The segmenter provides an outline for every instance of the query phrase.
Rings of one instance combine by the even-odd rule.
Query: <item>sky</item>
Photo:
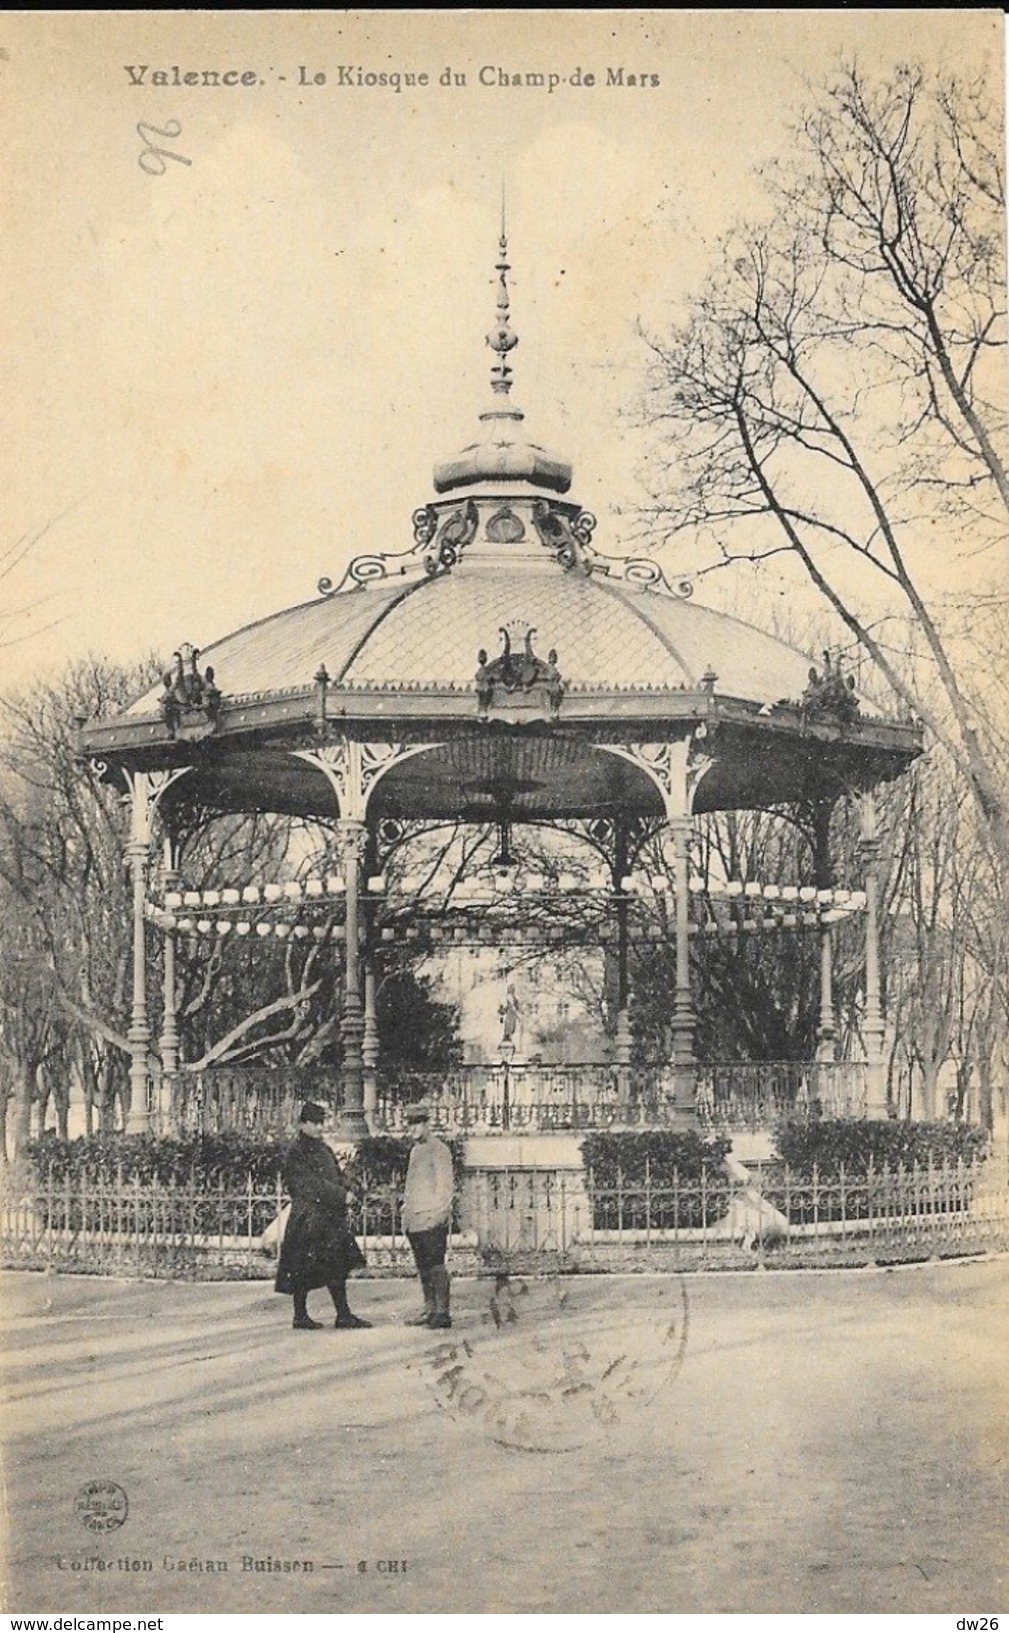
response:
[[[6,13],[0,40],[0,208],[2,500],[0,603],[0,689],[23,685],[93,650],[125,663],[189,640],[199,646],[282,607],[313,599],[321,576],[338,579],[354,554],[409,548],[412,511],[432,497],[431,468],[472,440],[488,400],[502,180],[506,187],[516,387],[530,436],[574,463],[572,496],[601,518],[594,544],[612,554],[628,550],[646,443],[634,420],[650,333],[673,320],[710,265],[722,232],[762,203],[753,168],[786,144],[789,111],[843,53],[883,66],[912,49],[929,61],[977,63],[1001,48],[1001,14],[993,10],[850,11],[617,11]],[[358,84],[360,75],[429,75],[428,85]],[[185,74],[246,75],[246,85],[186,85]],[[531,74],[557,76],[556,86],[500,83]]]

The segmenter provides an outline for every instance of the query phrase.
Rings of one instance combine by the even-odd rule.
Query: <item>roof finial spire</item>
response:
[[[499,285],[497,298],[496,325],[487,336],[488,343],[497,354],[498,360],[491,368],[491,383],[495,394],[507,396],[510,391],[512,382],[512,371],[506,360],[508,354],[518,343],[518,337],[509,326],[510,304],[507,276],[510,268],[507,256],[507,246],[505,184],[502,177],[501,232],[499,242],[499,258],[496,264],[496,269],[499,275]]]

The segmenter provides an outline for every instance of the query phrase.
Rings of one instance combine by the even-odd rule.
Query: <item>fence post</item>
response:
[[[708,1241],[707,1233],[708,1227],[707,1182],[707,1164],[702,1160],[700,1175],[699,1193],[700,1197],[702,1242],[706,1248]]]
[[[47,1256],[47,1267],[51,1269],[53,1262],[54,1228],[54,1207],[53,1168],[51,1163],[48,1168],[48,1188],[47,1233],[48,1237]],[[65,1231],[69,1232],[70,1216],[70,1174],[68,1169],[65,1179],[66,1203],[64,1210],[64,1225]]]
[[[67,1179],[65,1179],[64,1202],[64,1226],[60,1235],[64,1236],[64,1259],[69,1259],[73,1241],[73,1234],[70,1226],[73,1216],[73,1206],[70,1197],[70,1172],[67,1168]],[[51,1267],[56,1251],[56,1241],[51,1219],[49,1223],[49,1258],[46,1263]]]
[[[645,1161],[645,1192],[646,1214],[645,1226],[646,1232],[646,1246],[650,1245],[651,1239],[652,1211],[652,1196],[650,1166],[650,1158],[646,1152]]]
[[[116,1164],[114,1185],[115,1189],[115,1223],[113,1261],[117,1270],[122,1269],[123,1238],[124,1234],[123,1217],[123,1172],[121,1158]]]
[[[791,1225],[792,1217],[792,1177],[790,1165],[786,1163],[784,1174],[784,1197],[785,1205],[784,1212],[787,1220]]]
[[[540,1238],[540,1218],[545,1221],[545,1230],[548,1242],[550,1238],[550,1201],[552,1197],[549,1172],[543,1176],[541,1185],[539,1164],[534,1163],[529,1179],[529,1189],[526,1194],[529,1199],[529,1215],[532,1215],[532,1251],[539,1254]]]
[[[867,1230],[870,1248],[874,1250],[875,1240],[876,1208],[875,1189],[875,1171],[871,1152],[866,1171],[866,1194]]]
[[[895,1214],[905,1212],[905,1190],[902,1183],[907,1170],[902,1166],[899,1170],[895,1163],[884,1163],[883,1168],[883,1238],[889,1249],[893,1240]]]
[[[183,1247],[191,1252],[195,1245],[195,1165],[191,1164],[187,1189],[187,1205],[186,1240]]]
[[[139,1179],[135,1177],[131,1182],[131,1187],[133,1206],[133,1228],[135,1273],[139,1280],[141,1270],[141,1218],[140,1209],[141,1195]]]
[[[110,1259],[114,1262],[118,1251],[118,1234],[119,1214],[115,1176],[109,1173],[104,1164],[99,1162],[95,1182],[97,1190],[97,1205],[100,1222],[100,1257],[102,1269],[106,1270]]]
[[[156,1174],[151,1187],[151,1209],[152,1253],[153,1257],[152,1272],[154,1279],[158,1279],[159,1269],[160,1232],[159,1227],[159,1203],[162,1199],[162,1183]]]
[[[848,1233],[847,1228],[846,1202],[845,1169],[843,1159],[839,1165],[839,1198],[842,1230],[841,1235],[841,1240],[846,1242]]]
[[[73,1230],[72,1222],[73,1214],[71,1209],[67,1210],[67,1246],[72,1246],[77,1240],[84,1249],[88,1238],[88,1172],[86,1167],[80,1174],[80,1224],[77,1231]]]

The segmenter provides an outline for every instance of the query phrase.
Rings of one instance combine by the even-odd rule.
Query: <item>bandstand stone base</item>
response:
[[[462,1227],[475,1232],[483,1254],[492,1259],[529,1251],[564,1254],[591,1226],[591,1213],[581,1156],[581,1136],[564,1132],[519,1135],[469,1136],[464,1147],[465,1178],[462,1199]]]

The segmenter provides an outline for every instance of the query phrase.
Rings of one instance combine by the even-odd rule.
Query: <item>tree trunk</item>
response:
[[[116,1091],[114,1080],[114,1066],[111,1056],[107,1053],[103,1053],[97,1075],[98,1091],[98,1128],[100,1133],[108,1133],[114,1131]]]
[[[35,1094],[35,1069],[32,1063],[19,1063],[15,1070],[14,1079],[15,1090],[14,1097],[13,1156],[15,1160],[23,1154],[31,1136],[31,1115]]]
[[[983,1056],[977,1061],[978,1079],[978,1111],[980,1126],[990,1134],[993,1130],[994,1123],[993,1110],[993,1086],[991,1064],[987,1058]]]
[[[81,1076],[85,1121],[85,1134],[90,1138],[95,1132],[94,1124],[97,1093],[97,1086],[95,1068],[89,1047],[85,1042],[80,1053]]]
[[[36,1137],[41,1137],[44,1133],[49,1102],[51,1095],[51,1084],[49,1074],[45,1065],[41,1064],[37,1067],[35,1075],[36,1089],[34,1119]]]
[[[968,1101],[972,1067],[969,1060],[961,1060],[957,1062],[956,1075],[955,1108],[955,1120],[959,1123],[966,1121],[968,1113]]]
[[[64,1061],[55,1075],[50,1081],[50,1092],[56,1117],[57,1133],[61,1139],[68,1139],[69,1112],[71,1092],[70,1091],[69,1064]]]
[[[110,1128],[115,1131],[117,1122],[116,1113],[116,1102],[119,1102],[119,1127],[124,1132],[128,1129],[132,1098],[129,1074],[124,1068],[124,1062],[118,1059],[110,1059]]]
[[[938,1065],[933,1059],[922,1059],[921,1064],[922,1079],[921,1098],[923,1117],[924,1121],[935,1121],[937,1117],[938,1087]]]

